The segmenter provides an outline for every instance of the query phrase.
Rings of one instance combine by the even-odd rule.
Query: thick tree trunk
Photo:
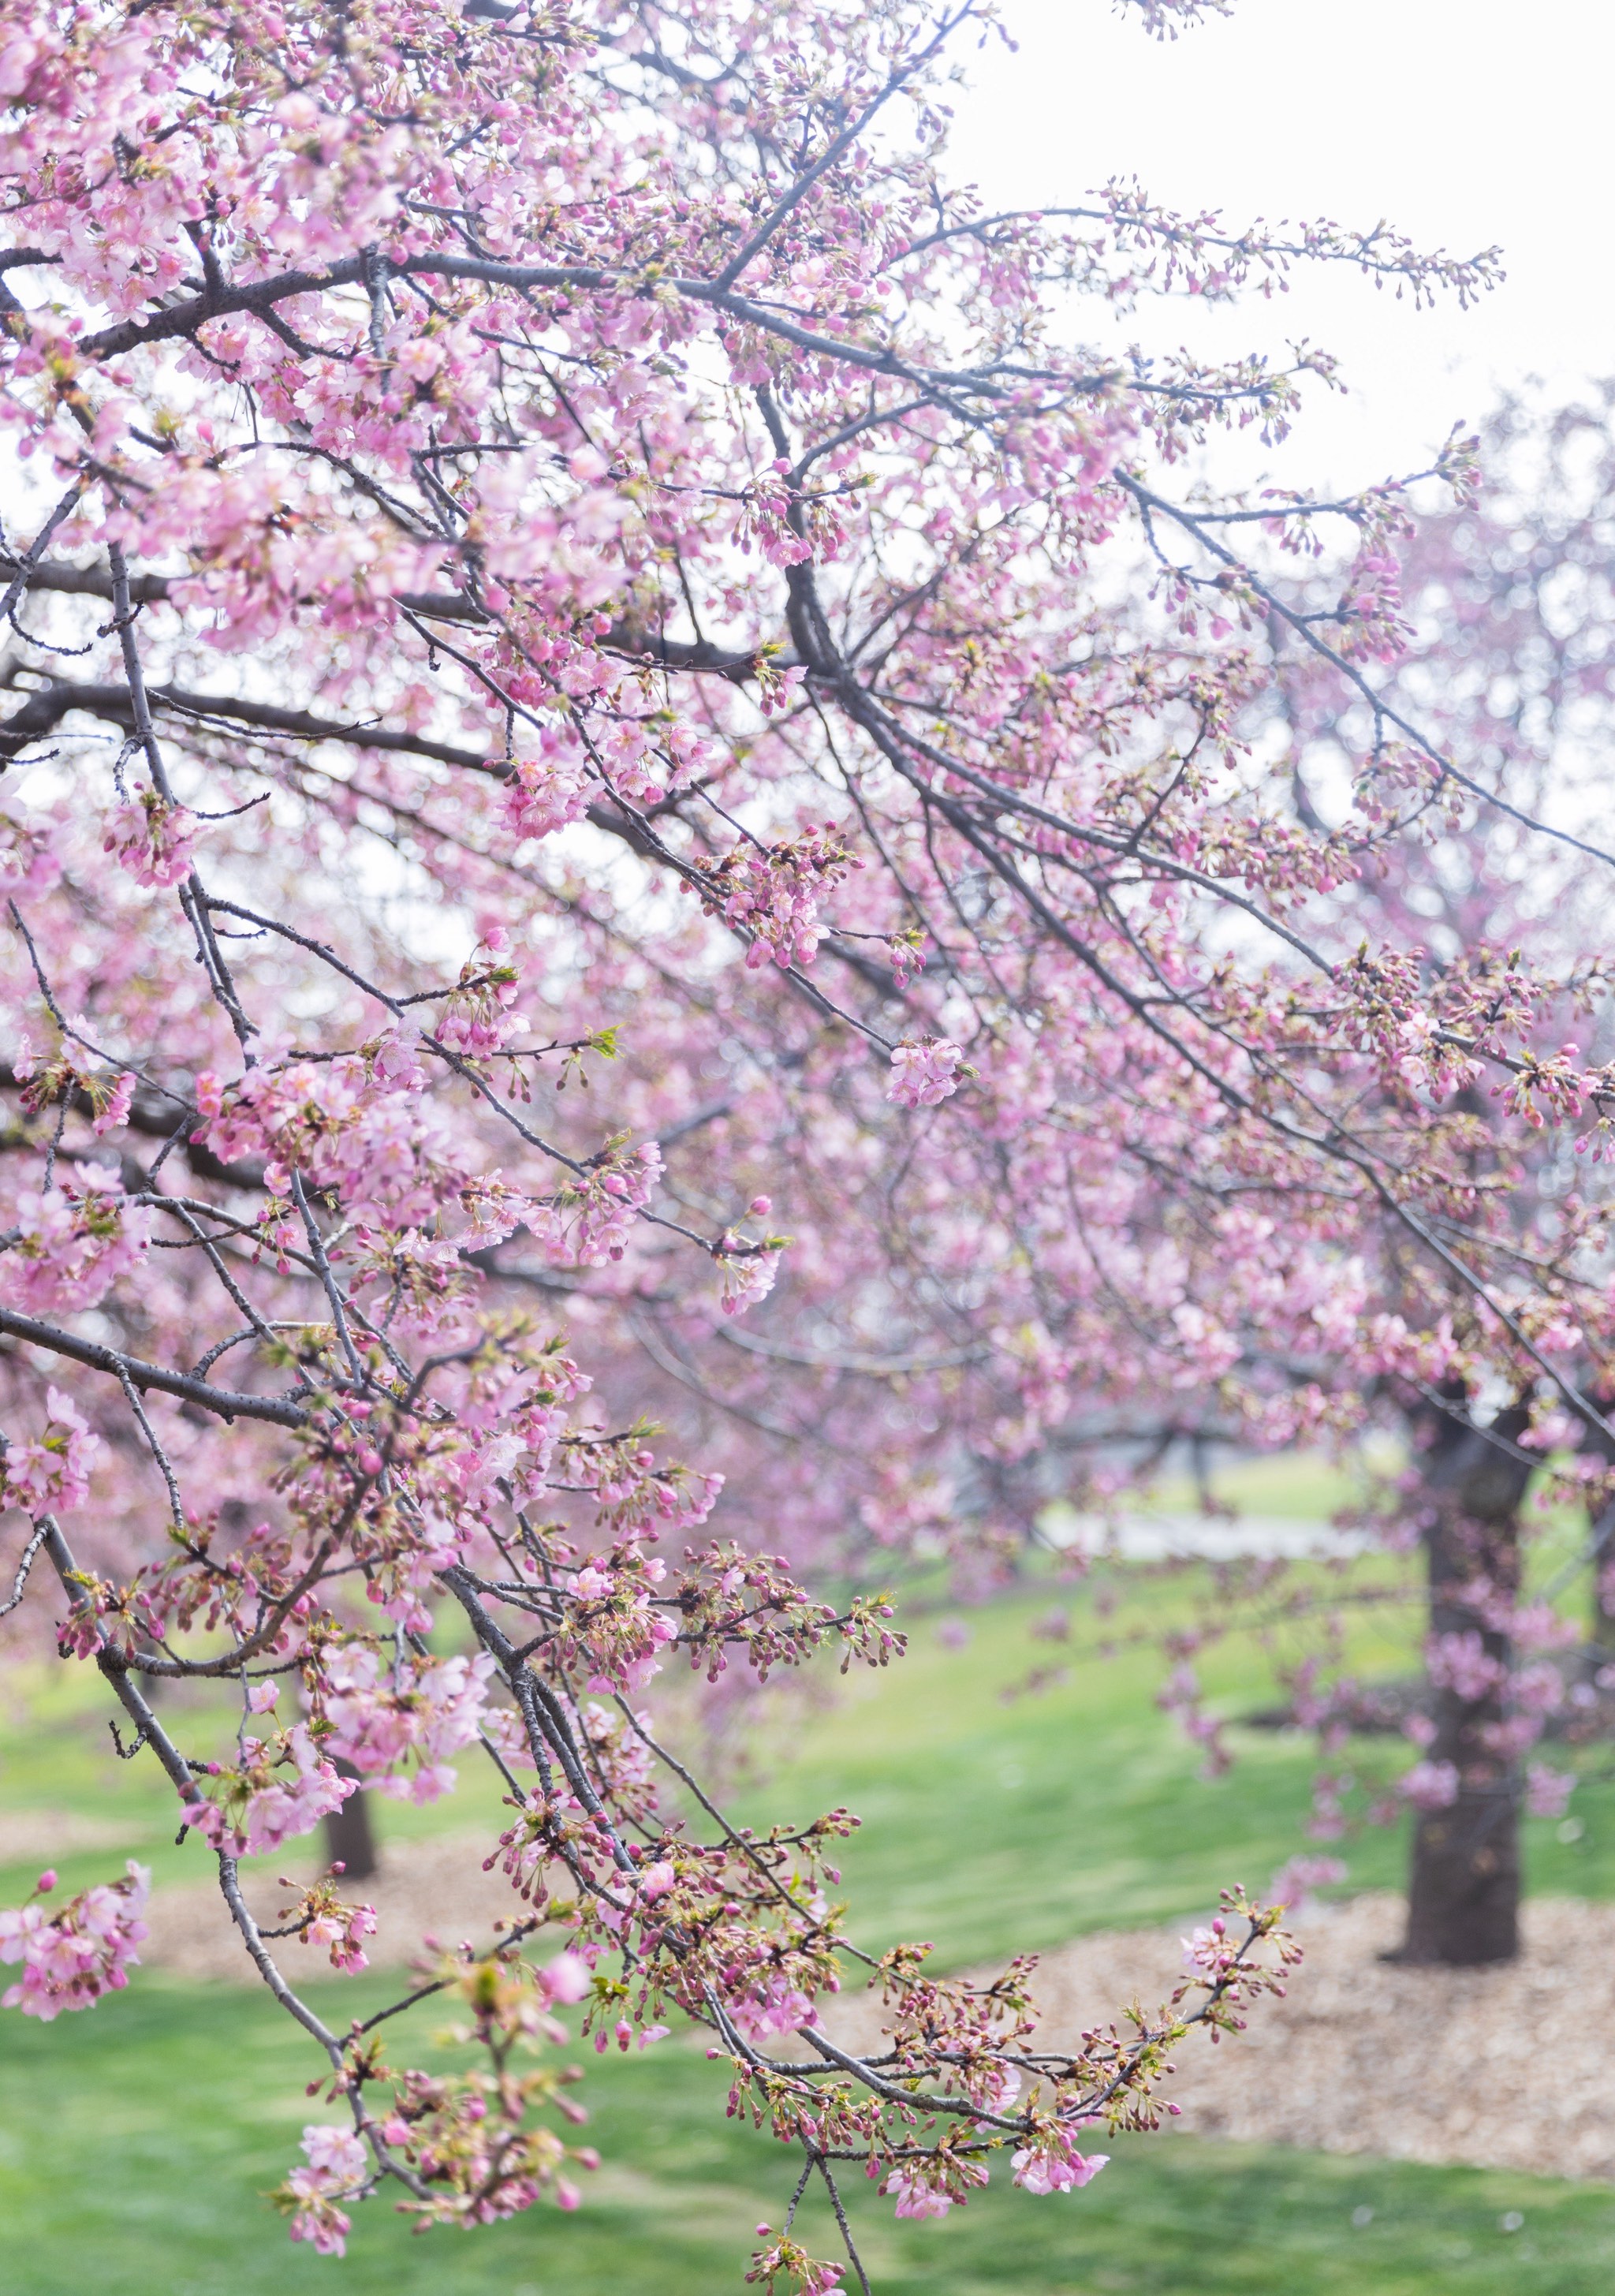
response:
[[[342,1866],[344,1881],[363,1881],[374,1875],[378,1861],[371,1814],[371,1795],[362,1785],[323,1821],[328,1862]],[[338,1757],[334,1765],[343,1777],[357,1777],[358,1772]]]
[[[1435,1688],[1430,1762],[1452,1765],[1459,1783],[1451,1804],[1418,1813],[1413,1841],[1406,1937],[1397,1958],[1408,1963],[1464,1966],[1509,1960],[1517,1953],[1520,1891],[1518,1762],[1491,1742],[1491,1732],[1505,1718],[1502,1685],[1460,1683]],[[1527,1423],[1525,1411],[1511,1407],[1483,1431],[1445,1417],[1425,1457],[1423,1499],[1431,1636],[1476,1636],[1485,1659],[1507,1666],[1509,1638],[1489,1623],[1489,1596],[1510,1603],[1518,1589],[1520,1565],[1519,1510],[1532,1467],[1510,1448]]]

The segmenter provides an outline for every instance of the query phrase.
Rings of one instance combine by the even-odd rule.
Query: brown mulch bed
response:
[[[374,1967],[403,1967],[422,1955],[423,1938],[430,1936],[447,1948],[467,1937],[487,1945],[496,1919],[518,1917],[523,1907],[503,1872],[483,1873],[480,1863],[489,1846],[486,1832],[392,1843],[383,1853],[378,1873],[369,1880],[343,1884],[342,1895],[351,1902],[372,1904],[379,1916],[377,1936],[365,1941],[369,1959]],[[214,1882],[197,1882],[156,1890],[145,1915],[151,1934],[141,1956],[149,1964],[227,1982],[260,1982]],[[314,1878],[319,1867],[289,1853],[271,1874],[243,1874],[243,1895],[260,1926],[274,1927],[291,1894],[277,1884],[282,1874],[299,1885]],[[294,1939],[281,1940],[274,1949],[294,1985],[330,1972],[324,1955]]]
[[[1184,2108],[1177,2126],[1202,2136],[1434,2162],[1452,2161],[1615,2182],[1615,1906],[1539,1898],[1525,1906],[1523,1953],[1514,1964],[1470,1971],[1399,1968],[1379,1959],[1400,1937],[1402,1901],[1386,1893],[1316,1911],[1297,1928],[1306,1953],[1283,2000],[1261,2003],[1243,2035],[1212,2045],[1198,2033],[1180,2044],[1166,2093]],[[486,1841],[477,1835],[392,1844],[376,1880],[351,1891],[376,1905],[381,1923],[372,1960],[398,1966],[420,1954],[422,1937],[488,1939],[494,1920],[519,1909],[504,1875],[480,1871]],[[1168,1996],[1182,1972],[1178,1929],[1100,1932],[1043,1956],[1034,1985],[1047,2026],[1067,2036],[1111,2021],[1133,1998],[1152,2011]],[[256,1978],[210,1885],[189,1885],[154,1895],[147,1961],[196,1975],[250,1983]],[[826,2028],[847,2042],[873,2044],[879,2030],[878,2003],[854,1994],[834,2004]],[[316,1972],[315,1954],[291,1941],[277,1949],[294,1981]],[[254,1910],[271,1922],[285,1894],[260,1878],[249,1890]]]
[[[1456,2162],[1615,2181],[1615,1906],[1538,1898],[1524,1907],[1522,1953],[1514,1964],[1470,1970],[1398,1967],[1379,1958],[1401,1940],[1405,1908],[1399,1897],[1375,1893],[1331,1911],[1298,1931],[1307,1954],[1283,2001],[1263,2005],[1236,2041],[1179,2050],[1180,2077],[1171,2092],[1184,2108],[1183,2125],[1206,2135],[1433,2162]],[[1064,2003],[1083,1987],[1070,1948],[1057,1960]]]
[[[1209,2136],[1432,2162],[1456,2162],[1615,2182],[1615,1906],[1539,1898],[1525,1906],[1523,1952],[1514,1964],[1470,1971],[1396,1967],[1378,1957],[1399,1942],[1405,1911],[1399,1897],[1380,1892],[1311,1913],[1295,1930],[1306,1953],[1282,2000],[1266,1999],[1251,2013],[1246,2032],[1212,2044],[1202,2033],[1187,2036],[1174,2054],[1177,2070],[1162,2092],[1182,2106],[1178,2128]],[[1097,1933],[1043,1956],[1033,1986],[1047,2028],[1065,2037],[1109,2022],[1135,1997],[1151,2012],[1168,1997],[1183,1972],[1179,1929]],[[879,2016],[865,1997],[838,2003],[835,2024],[848,2038],[873,2041]]]
[[[101,1820],[48,1807],[37,1809],[0,1812],[0,1866],[37,1862],[41,1866],[50,1866],[72,1851],[124,1849],[129,1839],[129,1827],[124,1824]]]

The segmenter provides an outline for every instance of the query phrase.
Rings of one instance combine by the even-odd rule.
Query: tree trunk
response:
[[[378,1857],[372,1823],[369,1793],[361,1784],[334,1813],[328,1814],[323,1822],[328,1862],[341,1865],[345,1881],[369,1880],[377,1871]],[[360,1774],[348,1763],[338,1757],[333,1764],[341,1776],[356,1779]]]
[[[1448,1806],[1418,1812],[1413,1841],[1406,1936],[1397,1960],[1464,1967],[1513,1959],[1518,1951],[1518,1908],[1521,1891],[1518,1762],[1490,1740],[1504,1716],[1504,1685],[1498,1683],[1439,1686],[1433,1691],[1435,1734],[1426,1758],[1457,1772],[1457,1796]],[[1487,1595],[1512,1605],[1520,1575],[1519,1511],[1533,1467],[1511,1449],[1527,1423],[1525,1409],[1511,1406],[1483,1431],[1454,1416],[1443,1416],[1426,1457],[1422,1481],[1431,1636],[1476,1636],[1485,1658],[1506,1668],[1510,1654],[1509,1638],[1488,1623]]]

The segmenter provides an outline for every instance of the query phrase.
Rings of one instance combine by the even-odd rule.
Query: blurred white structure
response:
[[[1373,1543],[1361,1530],[1342,1531],[1316,1518],[1249,1513],[1232,1519],[1191,1512],[1126,1510],[1111,1518],[1080,1512],[1056,1502],[1040,1517],[1039,1529],[1050,1544],[1066,1551],[1077,1548],[1094,1556],[1111,1551],[1125,1560],[1148,1562],[1178,1557],[1223,1561],[1249,1556],[1298,1558],[1362,1553]]]

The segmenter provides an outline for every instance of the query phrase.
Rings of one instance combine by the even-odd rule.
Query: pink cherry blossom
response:
[[[12,1238],[0,1258],[0,1299],[30,1315],[71,1311],[97,1305],[115,1283],[142,1266],[151,1241],[151,1216],[144,1207],[128,1203],[115,1178],[102,1186],[54,1185],[43,1190],[24,1189],[13,1198]]]
[[[429,1665],[411,1662],[384,1668],[380,1652],[367,1644],[353,1644],[332,1652],[325,1665],[322,1711],[329,1734],[322,1742],[368,1779],[374,1779],[392,1798],[427,1803],[453,1790],[456,1774],[445,1758],[474,1742],[480,1727],[494,1661],[488,1652],[451,1657]]]
[[[920,2220],[945,2217],[955,2204],[952,2196],[929,2182],[918,2173],[894,2170],[887,2178],[882,2190],[895,2203],[894,2213],[899,2218]]]
[[[902,1107],[934,1106],[955,1092],[963,1055],[959,1046],[951,1041],[928,1038],[898,1046],[891,1055],[892,1075],[887,1096]]]
[[[219,1767],[215,1783],[184,1806],[185,1820],[216,1847],[237,1856],[256,1855],[279,1849],[288,1839],[307,1833],[356,1790],[354,1780],[340,1776],[330,1761],[321,1758],[306,1726],[299,1723],[269,1742],[243,1734],[238,1764]]]
[[[17,2008],[48,2023],[62,2012],[89,2008],[109,1990],[121,1990],[127,1983],[127,1970],[140,1960],[135,1948],[148,1935],[142,1915],[150,1890],[150,1870],[130,1860],[123,1882],[94,1886],[48,1913],[37,1899],[54,1889],[54,1873],[41,1874],[35,1897],[20,1908],[0,1908],[0,1962],[22,1964],[20,1979],[0,1995],[0,2007]]]
[[[1014,2183],[1023,2190],[1040,2194],[1081,2189],[1108,2163],[1110,2156],[1102,2154],[1083,2155],[1058,2135],[1038,2147],[1019,2149],[1011,2159]]]
[[[37,1439],[12,1438],[0,1460],[0,1496],[6,1504],[20,1506],[34,1518],[53,1510],[66,1511],[82,1505],[88,1493],[90,1473],[101,1441],[67,1393],[53,1385],[46,1390],[45,1406],[48,1415],[43,1434]]]
[[[184,808],[173,805],[149,789],[143,789],[114,815],[106,846],[142,886],[171,888],[189,875],[199,825]]]
[[[1460,1782],[1456,1766],[1450,1762],[1425,1759],[1415,1764],[1398,1780],[1399,1792],[1419,1810],[1432,1811],[1451,1807],[1457,1798]]]
[[[338,2202],[357,2197],[367,2180],[371,2166],[363,2141],[349,2129],[336,2126],[314,2124],[304,2128],[301,2144],[308,2165],[291,2170],[282,2190],[283,2203],[291,2210],[291,2234],[293,2240],[309,2242],[319,2255],[343,2257],[352,2220]]]
[[[1532,1815],[1539,1817],[1556,1818],[1562,1816],[1578,1782],[1575,1773],[1558,1770],[1541,1763],[1533,1763],[1529,1767],[1527,1776],[1527,1803]]]

